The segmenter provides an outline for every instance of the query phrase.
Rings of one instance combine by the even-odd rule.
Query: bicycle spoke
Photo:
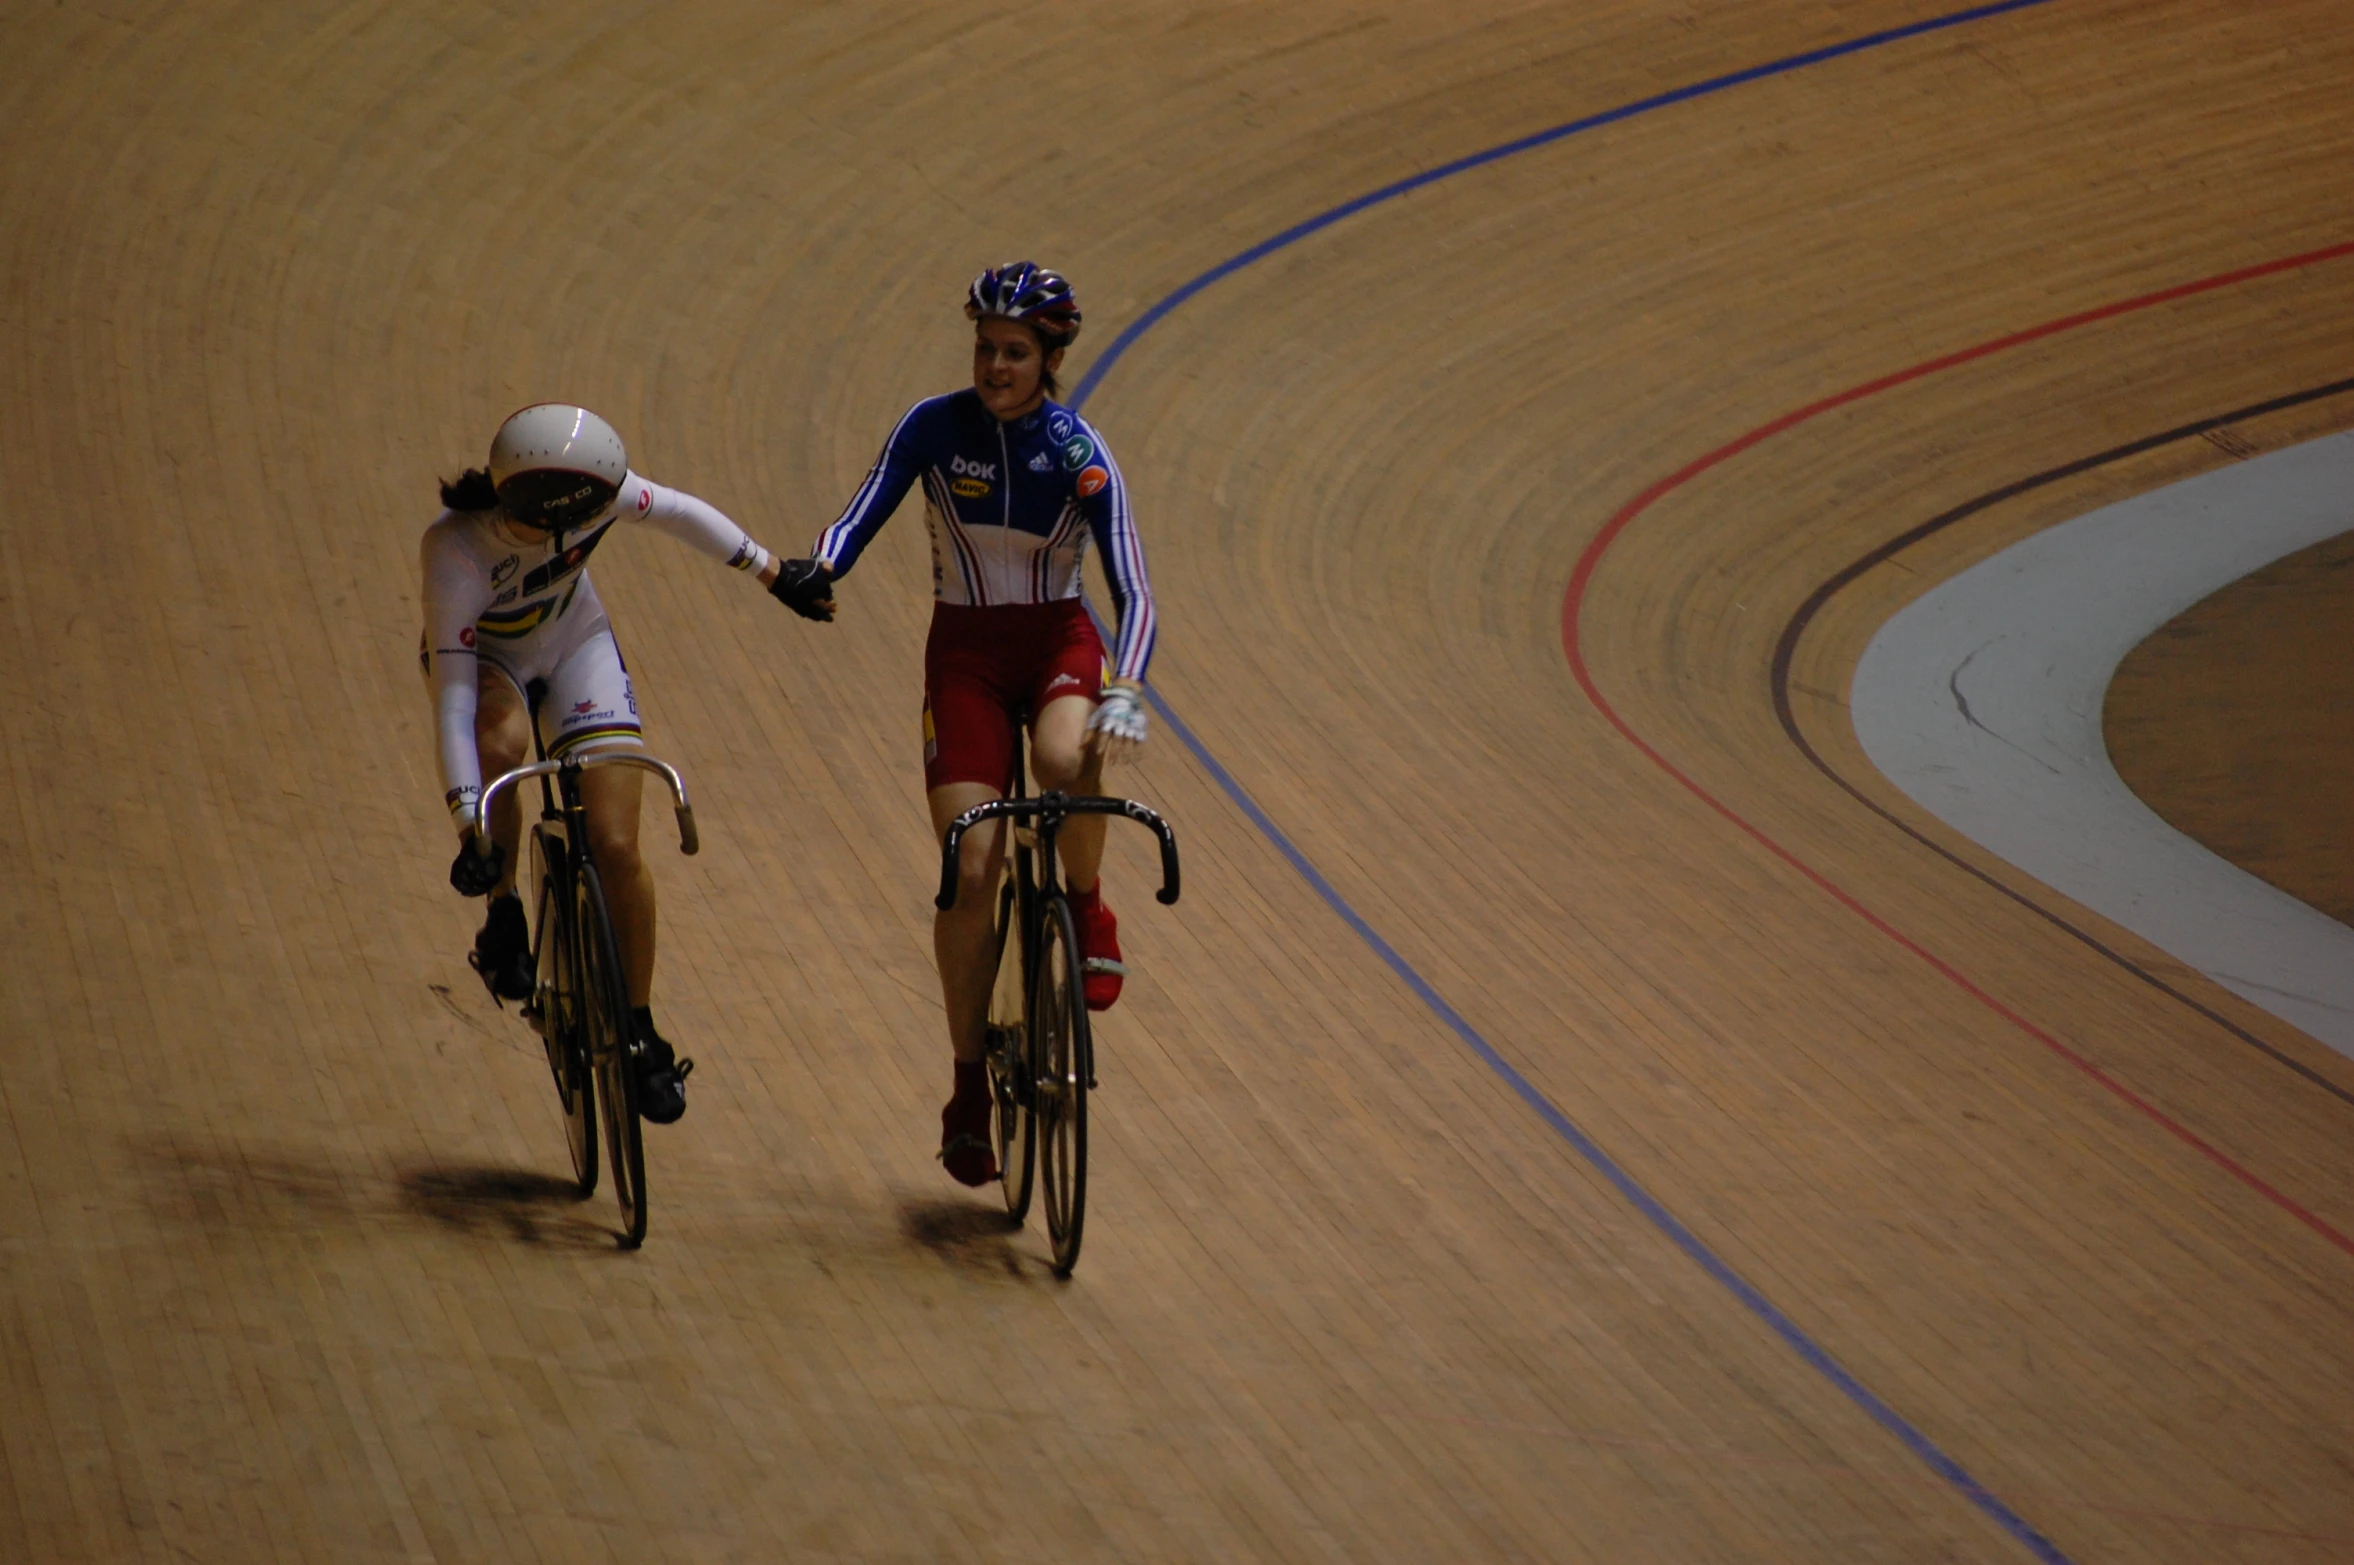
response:
[[[572,890],[562,837],[539,826],[532,834],[534,880],[537,888],[538,919],[535,924],[537,984],[532,1004],[565,1122],[567,1144],[579,1192],[584,1197],[594,1192],[599,1174],[598,1124],[586,1037],[583,1032]]]
[[[1032,1195],[1037,1142],[1028,1056],[1023,940],[1015,870],[1009,869],[998,896],[999,976],[990,1002],[986,1052],[995,1103],[993,1123],[1002,1192],[1009,1219],[1018,1227],[1026,1218]]]
[[[578,866],[577,929],[583,976],[582,1002],[604,1120],[612,1183],[624,1225],[624,1243],[633,1247],[643,1241],[648,1221],[641,1122],[627,996],[610,918],[593,862]]]
[[[1080,979],[1082,969],[1071,912],[1060,894],[1050,897],[1039,922],[1042,947],[1036,965],[1032,1002],[1037,1131],[1045,1186],[1044,1197],[1056,1271],[1067,1276],[1077,1260],[1084,1224],[1086,1187],[1087,1089],[1092,1047]]]

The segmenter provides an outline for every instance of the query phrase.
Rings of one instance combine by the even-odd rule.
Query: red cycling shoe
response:
[[[968,1187],[979,1187],[998,1179],[999,1173],[990,1136],[993,1105],[984,1067],[976,1062],[970,1066],[958,1064],[956,1091],[942,1110],[942,1141],[939,1157],[952,1177]]]
[[[1100,885],[1085,893],[1070,890],[1067,894],[1074,916],[1083,964],[1083,985],[1086,1006],[1092,1011],[1106,1011],[1116,1002],[1122,991],[1126,971],[1119,946],[1116,917],[1102,901]]]

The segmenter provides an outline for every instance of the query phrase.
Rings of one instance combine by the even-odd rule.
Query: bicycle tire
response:
[[[992,1124],[1002,1192],[1011,1225],[1018,1228],[1025,1222],[1032,1199],[1037,1143],[1035,1118],[1031,1111],[1035,1073],[1031,1063],[1027,1017],[1027,983],[1022,920],[1014,875],[1010,871],[1000,883],[996,917],[999,971],[987,1015],[985,1058],[989,1070],[994,1110]]]
[[[632,1249],[643,1242],[649,1220],[634,1036],[617,944],[602,887],[592,861],[576,865],[576,949],[580,956],[582,1007],[597,1078],[609,1156],[609,1176],[624,1224],[623,1243]]]
[[[534,882],[537,889],[534,1020],[541,1036],[557,1094],[578,1191],[583,1198],[593,1194],[598,1181],[598,1128],[592,1070],[582,1022],[580,995],[571,950],[573,925],[566,845],[561,835],[540,824],[532,832]]]
[[[1083,991],[1083,966],[1073,916],[1062,893],[1048,895],[1035,923],[1042,937],[1035,957],[1030,1011],[1042,1193],[1056,1274],[1068,1277],[1077,1262],[1084,1228],[1087,1174],[1087,1095],[1093,1072],[1091,1031]]]

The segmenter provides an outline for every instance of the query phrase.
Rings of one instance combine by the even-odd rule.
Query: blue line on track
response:
[[[1740,86],[1879,47],[2045,4],[2052,0],[2003,0],[1990,4],[1867,35],[1672,90],[1546,129],[1418,173],[1333,207],[1228,258],[1179,286],[1120,332],[1080,379],[1069,405],[1080,410],[1096,387],[1136,341],[1188,300],[1220,280],[1357,213],[1445,179],[1581,133]]]
[[[2051,1565],[2072,1565],[2066,1555],[1853,1375],[1680,1221],[1507,1060],[1345,899],[1158,693],[1148,688],[1149,703],[1226,794],[1327,904],[1458,1038],[1547,1124],[1701,1269],[1723,1286],[1809,1365],[2037,1558]],[[1609,124],[1849,55],[2044,4],[2052,0],[2005,0],[1871,34],[1707,80],[1572,121],[1461,158],[1372,191],[1302,222],[1206,270],[1161,299],[1122,331],[1079,381],[1070,402],[1078,410],[1134,343],[1189,299],[1234,273],[1348,217],[1427,185]]]

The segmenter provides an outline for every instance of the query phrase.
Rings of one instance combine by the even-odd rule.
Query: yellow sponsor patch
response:
[[[577,578],[561,599],[551,596],[512,609],[478,616],[477,627],[482,634],[505,639],[521,637],[561,614],[569,607],[578,585]]]
[[[953,492],[960,497],[969,498],[979,498],[990,494],[992,486],[988,482],[976,478],[966,477],[953,480],[951,486]]]
[[[484,635],[501,638],[515,638],[529,633],[549,618],[553,606],[552,601],[543,601],[511,613],[482,616],[478,622],[478,630]]]

